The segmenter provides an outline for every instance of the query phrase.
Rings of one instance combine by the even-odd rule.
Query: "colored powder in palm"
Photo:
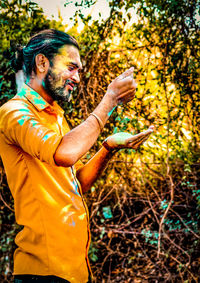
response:
[[[126,139],[130,138],[131,136],[132,138],[132,135],[128,133],[126,133],[120,132],[122,133],[117,133],[112,137],[115,137],[116,141],[117,144],[120,145],[125,144],[126,143]]]

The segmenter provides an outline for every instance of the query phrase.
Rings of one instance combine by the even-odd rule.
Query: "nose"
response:
[[[80,77],[78,71],[79,70],[76,70],[73,75],[72,78],[73,81],[78,84],[80,81]]]

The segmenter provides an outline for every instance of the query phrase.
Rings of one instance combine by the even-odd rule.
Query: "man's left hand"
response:
[[[150,135],[153,131],[154,130],[154,126],[150,126],[148,130],[142,132],[136,135],[133,135],[129,133],[124,132],[120,132],[108,137],[103,143],[103,146],[110,151],[112,150],[125,148],[136,149],[136,150],[148,139]]]

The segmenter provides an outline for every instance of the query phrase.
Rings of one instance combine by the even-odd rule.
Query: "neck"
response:
[[[46,91],[43,86],[44,81],[42,80],[44,79],[41,79],[35,76],[31,76],[30,78],[26,80],[26,84],[32,88],[34,90],[44,99],[50,104],[52,105],[54,100],[52,98]]]

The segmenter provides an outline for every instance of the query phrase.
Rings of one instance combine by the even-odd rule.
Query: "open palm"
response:
[[[109,150],[127,148],[138,149],[149,137],[150,135],[153,131],[154,127],[152,126],[150,126],[148,130],[142,132],[136,135],[133,135],[129,133],[124,132],[120,132],[108,137],[103,143],[103,146]]]

